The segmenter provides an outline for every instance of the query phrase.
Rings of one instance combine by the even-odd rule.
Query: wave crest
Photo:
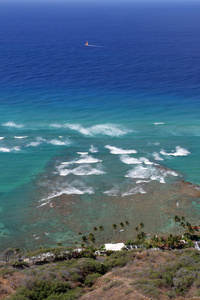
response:
[[[135,154],[138,152],[135,150],[125,150],[121,148],[118,148],[114,146],[106,145],[105,148],[109,149],[111,154],[120,154],[118,155],[122,154],[120,155],[127,154]]]
[[[8,127],[21,128],[25,126],[21,124],[17,124],[12,121],[10,121],[8,122],[1,125],[3,126]]]
[[[190,153],[187,149],[183,148],[182,148],[179,146],[178,146],[174,149],[176,150],[170,153],[167,153],[166,151],[162,149],[160,152],[160,154],[170,156],[186,156],[190,154]]]
[[[131,131],[129,130],[128,130],[119,125],[114,124],[110,123],[104,124],[100,124],[89,127],[84,127],[79,124],[71,124],[65,123],[67,124],[51,124],[50,127],[57,128],[66,128],[77,131],[82,134],[85,135],[90,136],[99,135],[116,136],[122,136]]]

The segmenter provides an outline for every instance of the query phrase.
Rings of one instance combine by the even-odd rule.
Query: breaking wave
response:
[[[156,122],[158,123],[154,123],[154,125],[164,125],[166,123],[162,122]]]
[[[146,193],[143,189],[142,187],[136,187],[127,192],[123,193],[122,192],[122,197],[131,195],[140,193],[141,194],[145,194]]]
[[[9,122],[2,124],[2,126],[9,127],[20,128],[24,127],[24,125],[13,123],[15,122],[10,121]]]
[[[117,196],[119,194],[119,190],[116,188],[111,188],[113,189],[103,192],[103,193],[108,195],[109,196]]]
[[[77,176],[81,176],[98,175],[105,174],[105,172],[99,169],[93,168],[88,165],[82,165],[76,168],[72,169],[66,169],[63,165],[59,167],[58,170],[60,176],[66,176],[70,174],[72,174]]]
[[[70,141],[69,140],[61,141],[62,140],[52,139],[54,140],[46,141],[46,142],[53,145],[58,146],[63,146],[71,144],[70,143]]]
[[[70,124],[66,123],[68,124],[54,124],[50,125],[51,127],[56,128],[64,128],[74,130],[84,135],[90,136],[99,135],[116,136],[122,136],[131,131],[129,130],[128,130],[119,125],[109,123],[96,125],[89,127],[84,127],[79,124]]]
[[[135,150],[125,150],[121,148],[113,147],[115,146],[106,145],[105,148],[109,149],[111,154],[122,154],[120,155],[125,154],[135,154],[138,152]]]
[[[143,157],[139,158],[140,159],[133,158],[127,155],[122,155],[120,158],[121,161],[126,164],[141,164],[143,163],[147,165],[151,165],[155,163],[149,161],[147,158]]]
[[[25,139],[29,136],[14,136],[15,139]]]
[[[89,152],[93,153],[97,153],[98,152],[98,148],[94,147],[92,144],[89,149]]]
[[[153,154],[154,159],[158,161],[163,161],[164,159],[159,156],[159,153],[155,152]]]
[[[59,140],[55,139],[49,141],[40,137],[38,137],[37,136],[36,141],[31,142],[25,146],[28,147],[36,147],[43,143],[51,144],[57,146],[65,146],[70,144],[71,143],[68,139],[64,141]]]
[[[129,171],[127,175],[125,175],[125,177],[138,179],[151,180],[151,181],[155,180],[160,182],[161,183],[165,183],[165,177],[168,175],[177,176],[179,175],[175,172],[170,170],[166,170],[159,168],[157,168],[154,166],[145,167],[140,165]]]
[[[41,207],[50,203],[52,199],[63,195],[77,195],[90,194],[94,194],[94,192],[93,188],[89,187],[84,187],[80,189],[80,188],[75,187],[71,186],[68,186],[64,188],[61,188],[57,191],[55,191],[47,197],[40,200],[39,203],[42,203],[37,207]]]
[[[162,149],[160,152],[160,154],[170,156],[186,156],[190,154],[190,153],[187,149],[183,148],[182,148],[179,146],[178,146],[175,148],[176,150],[170,153],[168,153],[164,150]]]
[[[17,146],[12,148],[0,147],[0,152],[9,153],[9,152],[18,151],[16,152],[20,151],[20,147]]]
[[[2,140],[6,137],[0,137],[0,140]]]

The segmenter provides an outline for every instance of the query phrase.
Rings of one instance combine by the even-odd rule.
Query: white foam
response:
[[[9,127],[20,128],[25,127],[23,125],[14,123],[15,122],[10,121],[9,122],[2,124],[2,126]]]
[[[8,152],[6,153],[11,152],[11,149],[3,147],[0,147],[0,152],[6,152],[4,153]]]
[[[128,130],[119,125],[109,123],[96,125],[89,127],[84,127],[79,124],[70,124],[66,123],[68,124],[52,124],[49,126],[56,128],[66,128],[77,131],[82,134],[85,135],[92,136],[102,134],[100,135],[115,136],[121,136],[126,134],[131,131],[129,130]]]
[[[12,148],[0,147],[0,152],[8,153],[14,151],[20,151],[20,147],[17,146]]]
[[[166,123],[162,122],[156,122],[158,123],[154,123],[154,125],[164,125]]]
[[[89,152],[93,153],[97,153],[98,151],[98,149],[92,145],[91,145],[89,149]]]
[[[145,183],[149,183],[151,181],[149,180],[139,180],[135,182],[137,183],[135,184]]]
[[[26,147],[35,147],[39,146],[42,142],[46,142],[46,140],[40,137],[38,137],[35,139],[37,140],[26,145]]]
[[[64,195],[73,195],[73,194],[77,195],[90,194],[94,194],[94,192],[93,188],[89,187],[84,187],[81,189],[76,188],[76,187],[69,186],[56,192],[54,192],[50,195],[48,197],[44,198],[39,201],[41,204],[37,207],[41,207],[48,204],[53,198],[58,197]]]
[[[144,167],[141,165],[142,166],[137,166],[137,167],[129,171],[127,175],[124,176],[126,177],[135,178],[139,178],[144,179],[149,178],[151,174],[150,170],[146,167]]]
[[[113,147],[115,146],[106,145],[105,148],[109,149],[111,154],[118,154],[122,155],[125,154],[123,155],[130,154],[135,154],[138,152],[135,150],[125,150],[121,148]]]
[[[79,164],[92,164],[100,162],[101,162],[103,161],[96,158],[94,158],[91,156],[86,154],[82,154],[82,158],[78,159],[80,160],[74,161],[74,163]]]
[[[127,155],[122,155],[120,158],[121,161],[126,164],[142,164],[142,163],[139,159],[133,158]]]
[[[160,152],[160,154],[170,156],[186,156],[191,153],[187,150],[188,149],[182,148],[179,146],[178,146],[175,148],[176,150],[170,153],[168,153],[164,150],[162,149]]]
[[[171,170],[167,170],[159,168],[156,167],[151,165],[152,166],[145,167],[141,165],[140,165],[129,171],[125,177],[139,179],[145,180],[158,181],[161,183],[165,183],[165,177],[167,177],[169,175],[173,176],[177,176],[179,175],[175,172]],[[137,183],[140,183],[142,181],[137,181]]]
[[[68,140],[62,141],[55,139],[48,141],[47,143],[57,146],[63,146],[71,144],[70,143],[70,141]]]
[[[111,188],[113,189],[103,192],[103,193],[108,195],[109,196],[117,196],[119,192],[117,188]]]
[[[2,140],[6,137],[0,137],[0,140]]]
[[[61,176],[66,176],[70,174],[72,174],[77,176],[81,176],[98,175],[105,174],[105,172],[99,169],[93,168],[88,165],[82,165],[76,168],[72,169],[70,169],[58,168],[59,174]]]
[[[140,159],[133,158],[127,155],[122,155],[120,158],[121,161],[126,164],[141,164],[143,163],[147,165],[151,165],[155,163],[149,161],[147,158],[143,157],[139,158]]]
[[[140,160],[141,162],[147,165],[151,165],[155,163],[149,161],[147,158],[143,157],[141,157]]]
[[[14,136],[15,139],[25,139],[29,136]]]
[[[164,159],[159,156],[159,153],[155,152],[153,154],[154,159],[158,161],[163,161]]]
[[[145,194],[146,193],[143,189],[142,187],[136,187],[127,192],[123,193],[122,192],[122,197],[131,195],[140,193],[141,194]]]
[[[65,146],[70,144],[70,141],[68,139],[64,141],[59,140],[55,139],[49,140],[49,141],[40,137],[38,137],[37,136],[36,141],[31,142],[25,146],[28,147],[36,147],[43,143],[51,144],[57,146]]]

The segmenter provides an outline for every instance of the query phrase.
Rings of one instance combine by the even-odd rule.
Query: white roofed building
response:
[[[116,244],[105,244],[105,247],[106,251],[120,251],[124,246],[125,248],[125,244],[123,243],[118,243]]]

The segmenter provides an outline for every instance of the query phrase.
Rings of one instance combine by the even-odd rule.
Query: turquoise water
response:
[[[3,4],[1,12],[0,24],[2,29],[0,51],[1,55],[0,86],[0,159],[1,171],[0,176],[1,248],[18,245],[24,247],[53,244],[64,239],[65,244],[73,241],[75,232],[90,230],[96,220],[106,223],[109,218],[114,220],[120,213],[119,202],[129,205],[126,199],[152,196],[153,186],[161,195],[167,186],[182,179],[199,185],[200,139],[200,120],[199,97],[200,88],[198,64],[200,57],[198,50],[200,43],[199,32],[200,22],[194,6],[183,7],[173,6],[137,7],[128,5],[112,7],[112,6],[87,7],[88,19],[84,19],[85,6],[80,7],[50,4],[21,4],[18,8],[13,4]],[[87,38],[91,47],[83,46]],[[124,214],[128,217],[128,207],[124,207]],[[191,21],[190,27],[186,26],[184,20]],[[39,10],[36,25],[34,17]],[[112,17],[112,27],[108,24]],[[168,15],[170,22],[166,25]]]

